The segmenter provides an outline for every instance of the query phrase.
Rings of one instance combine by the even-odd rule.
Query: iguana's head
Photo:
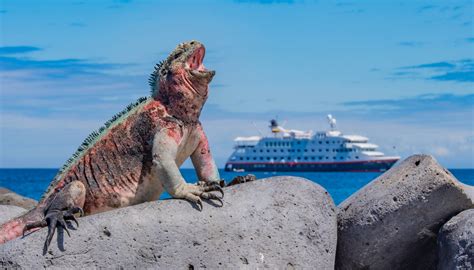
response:
[[[161,101],[171,110],[175,109],[176,113],[185,114],[197,114],[197,118],[208,95],[208,86],[216,72],[204,68],[203,61],[205,54],[205,48],[203,44],[197,41],[193,40],[192,41],[181,43],[171,53],[166,60],[155,66],[155,70],[152,74],[149,81],[152,89],[152,97]],[[180,112],[185,109],[185,112]]]
[[[156,97],[159,92],[164,92],[172,89],[167,89],[174,84],[179,84],[181,87],[186,85],[187,90],[194,91],[198,95],[207,96],[208,87],[207,87],[215,74],[215,71],[208,70],[204,67],[203,62],[205,54],[205,48],[203,44],[197,41],[194,40],[182,43],[177,46],[165,60],[155,66],[155,70],[151,76],[149,81],[152,88],[152,96]],[[173,89],[175,90],[184,90],[182,89]]]

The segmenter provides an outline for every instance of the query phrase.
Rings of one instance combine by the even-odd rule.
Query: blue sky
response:
[[[459,168],[474,167],[474,49],[473,2],[469,1],[276,1],[271,0],[209,1],[19,1],[0,0],[0,167],[60,167],[87,135],[132,101],[149,93],[147,79],[155,63],[163,59],[180,42],[192,39],[200,40],[207,46],[206,65],[217,72],[211,87],[211,95],[201,116],[216,159],[221,168],[231,151],[234,137],[267,132],[267,121],[276,116],[290,128],[309,130],[327,130],[326,113],[334,114],[342,132],[366,135],[384,151],[404,157],[416,153],[432,153],[444,166]]]

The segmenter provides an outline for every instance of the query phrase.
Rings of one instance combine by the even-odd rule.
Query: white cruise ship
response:
[[[296,130],[288,130],[279,125],[275,120],[271,120],[270,128],[273,136],[264,137],[260,136],[242,137],[236,137],[234,150],[225,166],[225,171],[355,171],[366,172],[371,171],[378,172],[387,170],[401,158],[397,156],[385,156],[383,152],[377,151],[378,146],[369,142],[369,138],[358,135],[345,135],[336,129],[336,119],[328,115],[330,130],[315,133]]]

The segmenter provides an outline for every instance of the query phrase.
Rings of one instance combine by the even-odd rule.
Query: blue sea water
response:
[[[297,176],[306,178],[324,187],[330,193],[336,204],[338,204],[362,187],[382,173],[358,173],[349,172],[345,173],[335,172],[334,173],[328,172],[321,173],[313,172],[300,172],[302,173],[292,172],[278,173],[272,172],[255,172],[254,174],[260,179],[274,176],[287,175]],[[53,178],[57,173],[57,169],[0,169],[0,187],[4,187],[24,196],[38,200],[46,189]],[[453,175],[465,184],[474,185],[474,169],[450,169]],[[197,179],[193,169],[181,169],[184,178],[189,182],[194,183]],[[248,173],[227,172],[220,170],[221,177],[227,181],[238,175],[244,175]],[[169,197],[165,193],[162,198]]]

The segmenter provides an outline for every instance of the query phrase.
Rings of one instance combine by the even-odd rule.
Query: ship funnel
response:
[[[279,126],[277,122],[277,120],[273,119],[271,120],[270,121],[270,126],[269,126],[271,130],[272,133],[277,133],[281,131]]]
[[[330,114],[328,114],[327,117],[327,119],[329,123],[331,130],[335,130],[336,128],[336,119]]]
[[[270,122],[270,127],[273,128],[278,126],[278,124],[276,120],[275,119],[271,119]]]

